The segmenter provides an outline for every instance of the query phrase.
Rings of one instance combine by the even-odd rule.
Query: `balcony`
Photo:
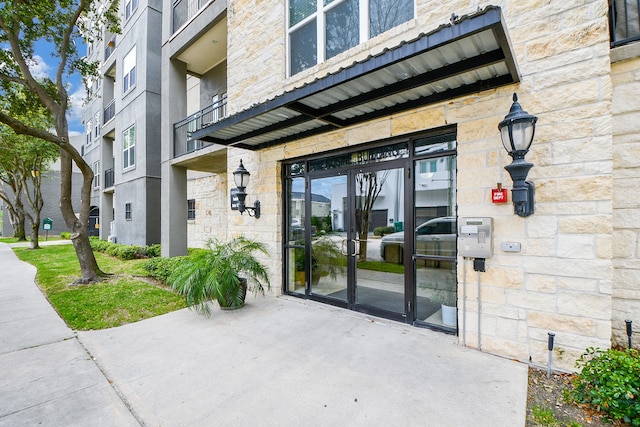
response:
[[[114,172],[114,168],[111,168],[104,171],[104,181],[105,188],[109,188],[114,186],[115,177]]]
[[[227,98],[224,97],[194,114],[182,120],[174,125],[174,158],[196,151],[212,144],[199,140],[191,139],[191,134],[196,131],[200,130],[218,121],[226,116],[227,108]]]
[[[105,60],[109,58],[112,55],[116,48],[116,36],[112,35],[110,39],[107,42],[105,46]]]
[[[640,27],[639,6],[638,0],[613,0],[610,5],[609,20],[610,20],[611,44],[612,48],[640,40]]]
[[[195,16],[200,9],[211,0],[175,0],[173,4],[172,27],[172,33],[175,33],[180,27],[194,16]]]
[[[104,109],[103,112],[103,124],[107,124],[110,120],[114,118],[115,114],[115,99],[112,99],[107,105]]]

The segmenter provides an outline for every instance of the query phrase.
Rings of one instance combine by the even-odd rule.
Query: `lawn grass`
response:
[[[20,259],[34,265],[37,269],[36,282],[65,322],[73,329],[80,330],[101,329],[118,326],[173,311],[186,307],[183,298],[173,292],[167,287],[159,285],[149,278],[143,267],[144,259],[125,261],[96,252],[95,256],[101,269],[111,275],[101,282],[89,285],[71,285],[80,275],[79,263],[72,245],[55,245],[36,250],[25,248],[13,248]]]
[[[53,241],[64,240],[66,239],[62,239],[59,235],[49,235],[47,239],[44,234],[39,234],[39,242],[41,243],[47,241]],[[6,244],[18,243],[18,239],[14,237],[0,237],[0,243],[8,243]],[[31,240],[30,236],[27,236],[27,240],[22,242],[28,242]]]
[[[373,270],[373,271],[386,272],[400,274],[404,274],[404,265],[385,262],[375,261],[362,261],[357,264],[358,269]]]

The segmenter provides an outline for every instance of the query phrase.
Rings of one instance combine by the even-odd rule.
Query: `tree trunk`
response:
[[[368,232],[360,232],[359,235],[359,255],[358,260],[362,262],[367,260],[367,254]]]
[[[99,268],[89,241],[88,229],[90,205],[90,197],[93,178],[93,173],[91,169],[84,160],[75,162],[81,170],[83,175],[83,182],[81,192],[81,199],[82,203],[78,217],[73,208],[71,197],[72,191],[72,182],[73,164],[72,159],[69,153],[61,148],[60,152],[61,172],[61,193],[60,206],[62,215],[65,223],[71,232],[71,239],[78,258],[81,270],[81,277],[77,282],[84,284],[99,281],[104,274]]]
[[[14,229],[14,238],[18,239],[18,241],[26,241],[25,221],[25,217],[23,213],[16,211],[12,225]]]
[[[40,249],[39,242],[39,215],[36,215],[36,219],[32,222],[31,229],[32,227],[31,242],[31,249]]]

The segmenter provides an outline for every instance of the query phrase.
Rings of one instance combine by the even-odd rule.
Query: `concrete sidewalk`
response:
[[[8,245],[0,242],[0,347],[0,426],[135,426],[139,424],[70,329],[63,322],[34,283],[36,271],[33,266],[19,261]]]
[[[0,244],[0,263],[5,274],[0,282],[0,425],[112,425],[185,426],[202,425],[229,426],[392,426],[409,425],[432,426],[525,426],[527,366],[456,345],[453,337],[291,297],[251,297],[243,310],[224,312],[214,308],[212,318],[205,318],[187,309],[109,330],[78,332],[76,337],[59,319],[33,283],[34,269],[16,260],[6,245]]]

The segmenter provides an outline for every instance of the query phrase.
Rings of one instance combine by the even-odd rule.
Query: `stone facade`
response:
[[[222,239],[226,239],[226,235],[219,232],[226,229],[226,219],[229,199],[224,197],[227,193],[227,188],[226,177],[222,175],[211,175],[201,176],[201,174],[188,180],[187,188],[188,198],[195,200],[195,219],[188,221],[188,247],[206,247],[208,241],[213,238]]]
[[[612,63],[613,101],[612,105],[613,119],[613,139],[614,143],[613,162],[614,167],[613,176],[614,185],[613,202],[614,227],[613,232],[613,252],[614,274],[612,318],[613,334],[613,344],[621,346],[628,346],[625,320],[634,320],[633,344],[635,348],[640,347],[640,335],[637,331],[638,317],[640,310],[640,199],[636,187],[640,182],[640,122],[640,106],[638,102],[640,91],[640,60],[638,56]]]
[[[476,277],[469,262],[458,260],[459,296],[466,289],[468,301],[458,300],[459,308],[466,304],[465,345],[477,347],[479,330],[482,350],[542,365],[547,361],[547,332],[556,332],[556,363],[564,369],[572,369],[575,359],[589,346],[606,347],[610,345],[613,271],[612,254],[613,206],[613,159],[611,103],[612,95],[606,1],[576,2],[553,1],[549,2],[500,2],[521,77],[521,83],[380,119],[376,121],[261,151],[255,154],[241,153],[246,166],[260,177],[251,188],[266,201],[256,234],[275,250],[281,245],[277,231],[282,220],[279,161],[451,124],[457,125],[458,145],[458,216],[493,216],[496,249],[493,258],[487,260],[487,271]],[[417,1],[417,18],[291,78],[285,78],[286,38],[285,1],[275,8],[271,2],[235,1],[229,2],[229,94],[231,111],[239,111],[394,45],[436,28],[453,10],[460,15],[473,12],[481,5],[475,2],[443,3]],[[535,141],[528,159],[536,165],[529,175],[536,186],[536,215],[525,219],[513,215],[512,205],[491,205],[490,190],[500,181],[510,186],[510,179],[503,167],[511,162],[503,147],[496,127],[510,107],[512,92],[518,92],[523,108],[539,117]],[[502,241],[519,241],[523,251],[516,254],[502,252],[499,248]],[[477,279],[481,290],[481,321],[478,327]],[[246,225],[247,218],[230,220]],[[229,156],[230,166],[240,156]],[[246,36],[258,31],[261,37]],[[274,283],[281,273],[274,271]]]
[[[458,257],[458,319],[460,344],[539,365],[546,365],[548,332],[556,333],[554,367],[572,371],[576,359],[588,347],[605,347],[625,343],[624,319],[631,318],[640,324],[640,291],[638,287],[638,203],[631,189],[636,180],[637,159],[639,75],[637,58],[611,63],[607,1],[553,1],[499,2],[519,72],[520,82],[373,120],[366,123],[256,151],[226,148],[226,169],[188,184],[188,198],[196,198],[196,220],[188,224],[189,246],[201,246],[208,237],[227,238],[239,234],[266,242],[272,255],[268,262],[275,293],[281,292],[283,223],[282,161],[446,126],[457,127],[457,215],[461,217],[482,216],[494,218],[494,254],[487,261],[486,272],[474,272],[471,260]],[[466,1],[445,4],[423,0],[416,0],[416,18],[304,71],[287,78],[286,0],[227,0],[227,86],[229,115],[240,112],[431,30],[448,21],[452,11],[459,15],[474,13],[485,4]],[[527,160],[535,164],[528,177],[536,186],[535,214],[525,219],[514,215],[512,204],[495,205],[490,202],[491,190],[500,182],[510,189],[512,180],[503,168],[512,161],[503,148],[497,126],[508,111],[515,91],[524,109],[539,117],[535,138]],[[259,198],[263,212],[258,220],[229,209],[229,192],[234,185],[232,173],[241,160],[251,173],[247,205]],[[517,253],[501,251],[501,242],[520,242],[522,250]]]

